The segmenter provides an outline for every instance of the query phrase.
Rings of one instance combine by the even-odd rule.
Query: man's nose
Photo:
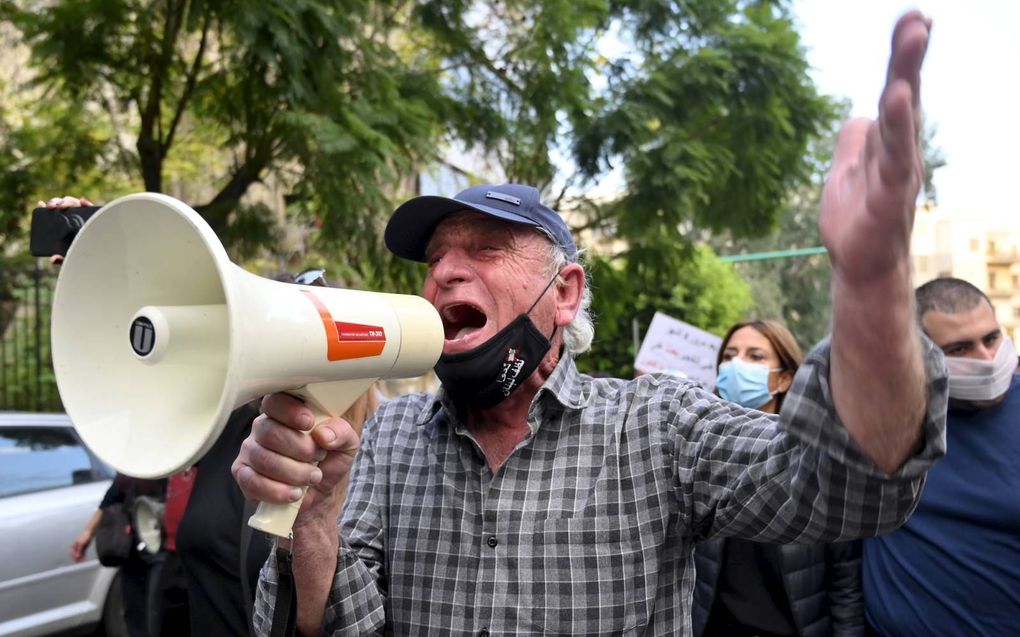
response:
[[[432,267],[430,276],[437,285],[444,287],[469,281],[474,277],[474,271],[464,250],[454,249],[446,252]]]

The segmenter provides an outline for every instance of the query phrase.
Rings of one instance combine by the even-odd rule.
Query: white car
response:
[[[116,569],[101,567],[91,546],[84,561],[75,564],[70,557],[71,544],[97,508],[111,482],[114,472],[84,447],[66,415],[0,412],[0,637],[45,635],[79,627],[100,626],[107,636],[126,634]]]

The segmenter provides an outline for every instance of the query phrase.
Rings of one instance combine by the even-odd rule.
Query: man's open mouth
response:
[[[445,337],[447,341],[457,340],[482,328],[487,322],[487,317],[480,309],[468,304],[455,304],[445,307],[441,314]]]

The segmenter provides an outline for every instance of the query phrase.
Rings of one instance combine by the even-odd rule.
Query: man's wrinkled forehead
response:
[[[436,247],[442,241],[465,235],[475,239],[484,239],[498,242],[513,246],[517,244],[519,239],[532,235],[541,236],[551,242],[551,238],[536,227],[500,219],[470,210],[463,210],[449,215],[437,224],[428,242],[425,252],[427,257],[433,253]]]

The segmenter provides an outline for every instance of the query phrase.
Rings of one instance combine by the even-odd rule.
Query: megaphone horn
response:
[[[136,535],[140,542],[140,549],[151,555],[156,555],[162,547],[162,536],[165,505],[154,498],[146,496],[136,496],[132,511],[132,521]]]
[[[288,390],[304,398],[319,420],[342,413],[379,378],[417,377],[433,367],[441,352],[444,332],[437,311],[421,297],[286,284],[258,277],[231,263],[211,228],[194,210],[171,196],[143,192],[112,201],[89,219],[72,243],[55,287],[51,333],[54,368],[62,402],[84,441],[102,459],[122,473],[143,478],[165,477],[195,463],[215,442],[233,409],[264,394]],[[261,505],[250,523],[260,529],[286,538],[301,502],[287,505]]]

